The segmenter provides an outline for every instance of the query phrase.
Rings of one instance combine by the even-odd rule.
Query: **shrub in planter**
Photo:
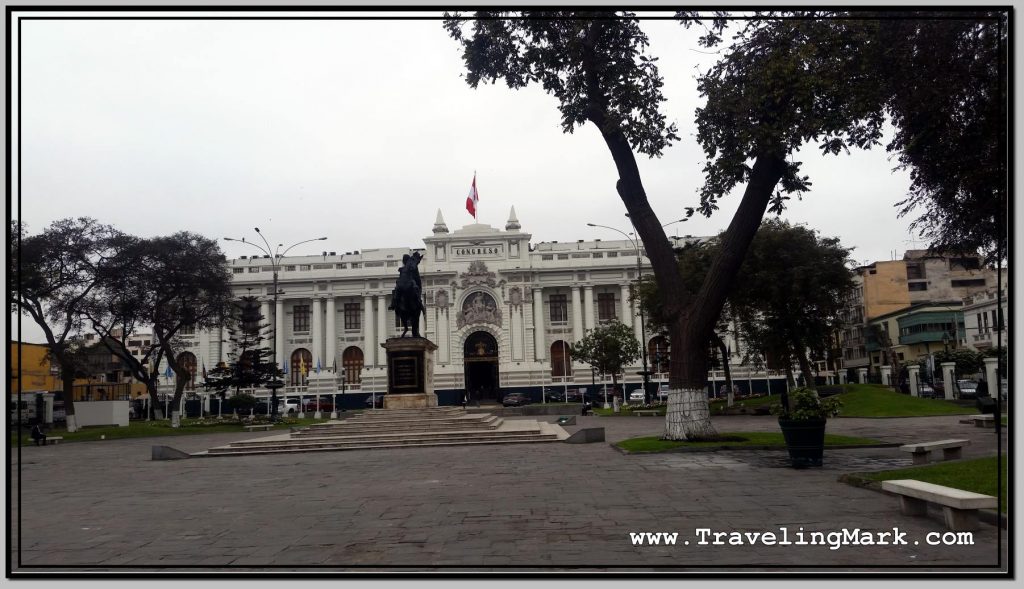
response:
[[[235,395],[227,399],[226,406],[229,411],[237,411],[239,415],[247,415],[251,413],[257,402],[256,398],[249,394],[244,393]]]
[[[841,402],[836,398],[821,399],[813,389],[799,388],[788,393],[788,404],[777,404],[772,406],[772,413],[779,416],[779,424],[785,439],[792,465],[796,468],[805,468],[809,466],[821,466],[823,461],[825,427],[828,418],[840,414]]]

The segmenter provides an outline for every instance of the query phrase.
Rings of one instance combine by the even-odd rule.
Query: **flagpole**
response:
[[[473,184],[474,192],[477,197],[474,202],[474,206],[475,214],[474,216],[475,220],[475,224],[479,224],[479,207],[478,190],[476,187],[476,177],[478,171],[474,170],[474,175]]]

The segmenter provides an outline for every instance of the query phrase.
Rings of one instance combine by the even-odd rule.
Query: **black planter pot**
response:
[[[826,423],[826,419],[806,420],[792,420],[779,418],[779,424],[782,431],[793,468],[805,468],[813,466],[820,467],[823,462],[824,440]]]

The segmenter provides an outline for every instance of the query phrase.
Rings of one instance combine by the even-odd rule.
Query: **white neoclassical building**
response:
[[[515,391],[530,391],[539,396],[542,387],[580,387],[602,382],[587,366],[571,361],[567,347],[590,329],[614,318],[632,327],[640,340],[642,327],[629,293],[638,273],[637,246],[628,240],[530,243],[531,235],[522,231],[513,207],[503,231],[486,224],[472,224],[450,232],[439,211],[432,233],[420,247],[377,249],[278,259],[278,297],[273,294],[274,265],[269,257],[241,257],[229,261],[237,296],[254,295],[261,301],[263,317],[274,326],[276,360],[287,369],[288,392],[301,391],[360,393],[384,393],[388,385],[382,342],[402,332],[396,316],[388,307],[403,255],[419,250],[425,256],[420,268],[426,304],[426,322],[421,321],[421,334],[436,343],[435,388],[442,403],[454,403],[466,389],[485,401]],[[188,334],[197,372],[227,359],[226,329]],[[645,328],[652,381],[667,378],[668,348],[665,338]],[[625,371],[626,383],[640,383],[640,360]],[[642,271],[649,272],[646,258],[641,258]]]

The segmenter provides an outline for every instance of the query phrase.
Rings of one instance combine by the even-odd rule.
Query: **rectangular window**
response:
[[[346,330],[358,330],[361,326],[361,304],[357,302],[355,303],[344,303],[344,326]]]
[[[609,321],[616,318],[615,293],[598,293],[598,309],[599,321]]]
[[[567,312],[567,295],[561,294],[553,294],[549,296],[550,314],[550,321],[553,323],[563,323],[567,322],[568,313]]]
[[[312,268],[311,267],[310,265],[299,265],[299,271],[308,271]]]
[[[542,254],[541,258],[543,262],[544,261],[553,260],[553,255],[551,254]]]
[[[284,271],[294,271],[296,270],[296,266],[294,265],[288,265],[284,267]]]
[[[949,261],[950,271],[960,270],[976,270],[980,269],[980,262],[978,258],[950,258]]]
[[[926,278],[925,267],[923,263],[908,263],[906,266],[907,279],[910,280]]]
[[[195,327],[193,326],[183,326],[179,332],[183,335],[194,335],[195,333]]]
[[[244,268],[233,268],[232,270],[234,274],[239,274],[244,273]]]
[[[914,282],[912,283],[908,283],[908,291],[927,291],[927,282]]]
[[[248,270],[249,273],[256,273],[260,272],[260,267],[249,267]]]
[[[558,254],[558,259],[561,260],[565,260],[569,259],[569,255],[567,254]]]
[[[951,286],[955,288],[960,287],[985,286],[985,281],[984,277],[979,279],[971,279],[951,280]]]
[[[608,252],[607,255],[608,258],[618,257],[620,253],[616,252]]]
[[[295,305],[293,308],[293,332],[308,332],[310,328],[310,309],[309,305]]]
[[[594,258],[603,258],[604,256],[604,254],[600,252],[596,252],[592,254]]]

